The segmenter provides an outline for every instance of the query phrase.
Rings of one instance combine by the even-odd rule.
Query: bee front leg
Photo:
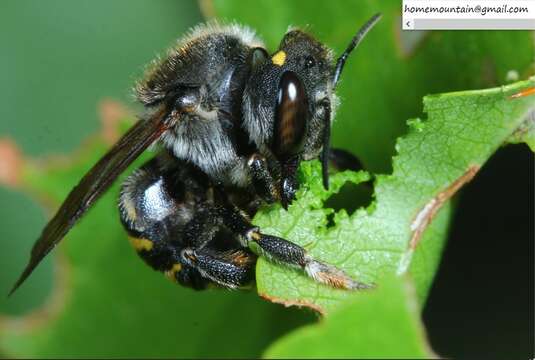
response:
[[[295,195],[299,187],[296,174],[300,161],[299,155],[295,155],[281,162],[281,182],[280,184],[281,202],[282,205],[286,211],[290,203],[295,199]]]
[[[257,194],[268,203],[272,203],[280,197],[276,184],[269,171],[267,164],[266,158],[262,155],[258,153],[254,153],[247,161],[247,164],[251,170],[252,182]]]
[[[251,171],[253,185],[258,195],[269,203],[273,203],[276,199],[280,199],[282,206],[286,209],[291,202],[295,199],[295,194],[299,186],[296,176],[298,166],[300,161],[299,156],[294,156],[281,162],[281,178],[280,183],[274,180],[268,168],[266,158],[256,152],[248,159],[247,163]]]
[[[222,207],[219,209],[226,226],[236,233],[241,234],[241,238],[244,246],[250,246],[253,242],[260,248],[262,255],[266,256],[267,258],[294,268],[302,269],[306,274],[317,282],[344,289],[366,289],[373,286],[354,281],[351,277],[341,270],[332,265],[321,262],[313,258],[305,249],[300,246],[282,238],[261,233],[258,227],[253,226],[246,217],[236,209],[229,206],[230,207]]]

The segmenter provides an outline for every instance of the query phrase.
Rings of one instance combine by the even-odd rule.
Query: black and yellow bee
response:
[[[237,25],[223,26],[213,23],[197,27],[174,48],[165,59],[157,61],[136,88],[137,97],[148,111],[82,179],[69,195],[33,247],[30,261],[13,288],[12,293],[22,284],[35,268],[127,167],[150,145],[159,143],[162,149],[158,154],[127,178],[122,187],[119,203],[121,220],[139,254],[150,266],[186,286],[201,289],[212,283],[235,289],[253,280],[256,256],[248,247],[254,242],[263,255],[282,264],[299,268],[318,282],[345,289],[360,289],[368,286],[354,280],[337,268],[312,258],[303,248],[284,239],[263,233],[249,221],[261,203],[279,201],[286,208],[294,198],[298,185],[296,174],[300,161],[322,157],[324,187],[328,187],[328,165],[330,161],[344,168],[358,168],[358,160],[346,152],[330,149],[330,128],[338,101],[334,91],[348,56],[379,19],[377,13],[356,34],[343,54],[335,61],[332,51],[307,33],[298,29],[290,29],[283,38],[277,51],[270,55],[250,29]]]

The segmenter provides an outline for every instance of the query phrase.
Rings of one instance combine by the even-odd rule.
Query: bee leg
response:
[[[254,265],[256,262],[256,256],[245,249],[240,249],[230,250],[222,253],[213,251],[207,248],[198,249],[190,248],[186,248],[181,251],[182,261],[198,271],[203,277],[229,289],[235,289],[249,284],[254,279]]]
[[[248,247],[252,243],[256,244],[260,249],[262,254],[269,259],[279,262],[291,267],[302,269],[306,274],[317,282],[329,285],[337,288],[350,289],[366,289],[372,286],[355,281],[347,274],[334,266],[316,260],[310,255],[300,246],[282,238],[261,233],[258,228],[252,225],[247,218],[242,215],[237,209],[230,207],[221,207],[220,211],[227,227],[242,236],[243,245]]]
[[[262,253],[268,257],[276,261],[281,262],[289,266],[303,269],[307,275],[317,282],[329,285],[336,288],[357,290],[371,288],[373,286],[356,281],[344,272],[332,265],[316,260],[306,252],[306,250],[300,246],[281,238],[274,236],[262,234],[259,230],[253,228],[247,233],[246,238],[249,242],[254,242],[262,249]]]
[[[300,157],[297,155],[287,159],[281,163],[281,181],[280,185],[281,203],[283,207],[287,210],[289,204],[295,199],[295,195],[299,187],[296,175],[297,171],[300,161]]]
[[[256,256],[247,249],[243,248],[234,234],[230,233],[218,233],[224,226],[223,218],[217,208],[209,205],[197,211],[194,216],[185,226],[183,230],[182,241],[185,247],[180,253],[182,262],[194,268],[204,277],[224,287],[234,289],[250,283],[254,275],[253,267],[256,261]],[[216,246],[223,246],[224,250],[214,250]]]
[[[184,243],[180,246],[171,241],[168,232],[154,225],[148,232],[140,233],[125,224],[129,233],[129,240],[141,258],[155,270],[162,272],[170,279],[179,283],[197,290],[205,289],[209,283],[214,282],[222,286],[233,289],[243,286],[250,282],[254,274],[253,266],[256,261],[256,256],[245,249],[238,249],[220,252],[210,249],[207,244],[214,238],[214,234],[218,226],[218,218],[208,211],[199,211],[185,227],[182,234]]]
[[[272,177],[268,169],[267,164],[265,157],[257,153],[255,153],[249,157],[247,163],[251,170],[252,178],[252,182],[254,187],[256,191],[265,201],[269,203],[273,203],[278,197],[279,199],[278,190]]]
[[[297,168],[300,160],[297,155],[281,162],[281,182],[277,184],[269,171],[265,157],[255,152],[249,159],[247,163],[251,170],[253,185],[256,191],[266,202],[271,203],[276,199],[280,199],[282,206],[286,209],[291,202],[295,199],[295,194],[299,186],[296,177]]]
[[[335,148],[331,148],[329,152],[329,162],[332,167],[339,171],[349,170],[356,171],[362,170],[364,168],[362,164],[358,158],[354,155],[346,150]]]
[[[147,236],[141,237],[137,237],[129,230],[129,240],[138,254],[144,261],[147,264],[155,270],[164,273],[166,277],[181,284],[181,285],[190,287],[196,290],[201,290],[206,288],[210,281],[201,275],[195,268],[190,266],[182,260],[180,251],[181,249],[169,243],[155,239],[154,241]]]

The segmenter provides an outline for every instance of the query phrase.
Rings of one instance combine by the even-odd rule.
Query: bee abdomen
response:
[[[131,235],[145,237],[155,240],[166,237],[165,233],[172,229],[175,232],[180,231],[184,224],[191,220],[194,211],[193,205],[186,201],[187,197],[182,184],[174,179],[173,175],[177,176],[180,174],[169,174],[161,171],[159,161],[155,158],[131,174],[122,185],[119,203],[121,220]]]

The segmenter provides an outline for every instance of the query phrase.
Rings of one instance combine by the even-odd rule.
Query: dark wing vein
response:
[[[174,121],[173,113],[167,117],[165,112],[161,111],[146,119],[139,120],[112,148],[109,152],[96,163],[73,189],[54,216],[44,229],[40,237],[33,246],[29,262],[10,292],[9,296],[24,282],[42,260],[61,240],[76,223],[98,199],[111,186],[114,181],[143,151],[160,137],[163,132],[169,128]]]

